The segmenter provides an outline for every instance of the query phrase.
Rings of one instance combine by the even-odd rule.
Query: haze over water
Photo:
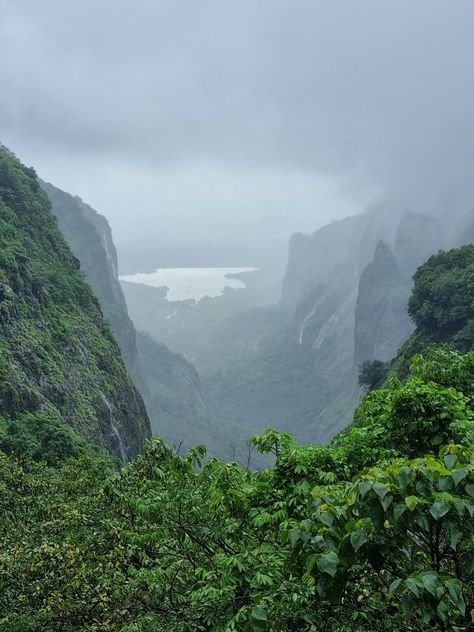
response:
[[[211,268],[160,268],[151,273],[138,273],[120,276],[120,280],[159,288],[163,287],[168,289],[167,296],[167,301],[176,301],[190,299],[198,301],[205,297],[216,297],[222,294],[225,288],[242,289],[246,287],[243,281],[229,275],[235,275],[255,271],[257,268],[245,267],[239,268],[213,267]]]

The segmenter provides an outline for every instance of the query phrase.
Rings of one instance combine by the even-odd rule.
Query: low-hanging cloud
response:
[[[474,79],[474,3],[470,0],[250,0],[222,2],[218,0],[112,0],[69,2],[62,0],[4,0],[0,5],[0,139],[28,163],[34,163],[44,177],[85,197],[109,216],[120,240],[139,241],[154,231],[171,233],[192,216],[194,222],[217,231],[216,213],[237,226],[243,218],[274,218],[283,231],[315,228],[325,220],[356,211],[372,194],[390,195],[405,205],[426,208],[443,205],[467,206],[474,202]],[[149,220],[146,236],[133,217],[147,212]],[[214,187],[218,209],[209,210],[209,199]],[[180,216],[174,224],[167,216]]]

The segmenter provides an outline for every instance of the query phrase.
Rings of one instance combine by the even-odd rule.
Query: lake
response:
[[[229,275],[235,275],[258,270],[254,268],[239,268],[213,267],[211,268],[162,268],[150,273],[138,273],[120,276],[120,280],[156,287],[168,287],[167,300],[172,301],[191,299],[198,301],[205,297],[216,297],[222,294],[224,288],[245,289],[245,283],[240,279],[229,277]]]

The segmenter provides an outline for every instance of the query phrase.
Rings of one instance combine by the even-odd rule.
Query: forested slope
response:
[[[63,450],[74,452],[79,437],[104,447],[124,461],[137,454],[150,432],[149,422],[142,399],[127,374],[119,349],[103,316],[98,302],[80,273],[80,262],[74,257],[59,230],[48,199],[41,189],[34,170],[24,167],[5,147],[0,148],[0,444],[20,449],[28,443],[28,450],[40,458],[47,446],[52,458]]]
[[[404,384],[392,377],[386,387],[367,394],[356,411],[354,424],[327,446],[296,446],[290,435],[269,430],[252,441],[258,451],[275,455],[275,467],[259,472],[213,459],[201,465],[205,450],[201,446],[180,457],[172,453],[158,438],[138,457],[119,472],[105,459],[89,456],[67,458],[55,467],[20,456],[0,455],[0,561],[0,631],[5,632],[58,632],[104,630],[111,632],[196,632],[200,631],[333,632],[455,632],[472,629],[474,599],[474,353],[462,354],[446,346],[432,345],[421,355],[413,357]],[[463,305],[473,305],[474,287],[465,283],[471,265],[468,249],[447,253],[440,273],[451,271],[452,288],[443,294],[443,301],[459,302],[450,290],[464,284]],[[410,303],[421,315],[444,309],[436,300],[440,276],[424,274],[420,292]],[[463,319],[450,326],[451,335],[464,330]]]
[[[40,183],[50,199],[53,212],[58,219],[59,227],[75,255],[81,261],[81,269],[99,301],[122,352],[128,370],[145,402],[153,433],[160,435],[172,446],[188,449],[205,438],[210,452],[223,458],[231,458],[233,450],[231,428],[210,418],[199,376],[192,364],[180,354],[172,352],[164,345],[141,332],[137,332],[129,316],[126,301],[118,277],[118,259],[110,227],[106,219],[77,196],[73,196],[45,182]]]

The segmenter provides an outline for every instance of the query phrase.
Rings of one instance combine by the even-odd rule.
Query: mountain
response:
[[[164,345],[136,330],[129,316],[127,305],[118,277],[118,260],[110,226],[104,217],[78,197],[69,194],[48,183],[41,181],[41,185],[51,201],[52,210],[58,219],[58,225],[77,259],[81,262],[81,269],[98,299],[122,352],[128,370],[143,397],[149,416],[153,433],[161,436],[172,446],[188,449],[206,439],[211,454],[230,455],[226,443],[227,436],[223,435],[219,424],[212,424],[209,416],[197,371],[182,355],[172,352]]]
[[[401,273],[397,260],[391,248],[385,242],[380,241],[376,248],[374,259],[363,271],[360,277],[357,301],[355,310],[354,353],[354,363],[358,368],[364,361],[379,360],[385,362],[392,359],[399,348],[412,332],[414,327],[406,308],[410,294],[410,279]]]
[[[21,164],[11,152],[0,146],[0,397],[1,407],[0,434],[12,435],[24,432],[31,434],[37,442],[49,441],[40,428],[46,423],[55,425],[61,440],[68,440],[61,433],[66,426],[76,436],[104,447],[123,461],[137,454],[150,434],[150,427],[143,400],[127,374],[121,354],[96,298],[81,274],[79,260],[74,256],[60,232],[49,201],[42,189],[34,171]]]
[[[52,209],[58,220],[58,225],[73,252],[81,263],[81,270],[99,300],[103,312],[109,323],[120,348],[129,373],[142,393],[146,388],[146,383],[138,362],[135,328],[128,314],[126,302],[118,278],[118,259],[110,227],[106,219],[78,197],[69,194],[40,179],[40,184],[51,201]]]
[[[205,452],[203,445],[177,456],[157,437],[120,472],[100,455],[84,455],[53,464],[35,462],[20,452],[21,460],[0,452],[0,632],[83,632],[95,630],[157,632],[200,632],[207,630],[358,632],[443,631],[472,630],[474,547],[474,352],[466,354],[435,344],[412,362],[407,375],[365,395],[354,414],[354,422],[326,446],[296,445],[290,434],[267,430],[251,442],[261,455],[274,455],[270,467],[260,470],[212,459],[202,463]],[[408,304],[418,330],[411,336],[448,341],[471,325],[474,315],[474,245],[434,256],[416,272],[413,296]],[[397,274],[388,245],[380,243],[375,257],[388,279]],[[167,366],[163,378],[170,376],[174,367]]]
[[[290,239],[288,265],[283,281],[280,301],[275,304],[222,315],[223,297],[203,301],[196,306],[167,302],[158,289],[123,284],[134,320],[153,337],[162,336],[173,349],[193,358],[199,371],[212,417],[239,428],[240,439],[244,439],[268,426],[293,433],[300,442],[324,442],[351,422],[353,410],[362,392],[358,382],[359,366],[368,361],[389,362],[415,328],[406,309],[413,282],[411,278],[418,265],[440,249],[468,242],[474,225],[473,216],[444,218],[399,209],[387,204],[373,207],[358,215],[331,222],[311,235],[296,234]]]

